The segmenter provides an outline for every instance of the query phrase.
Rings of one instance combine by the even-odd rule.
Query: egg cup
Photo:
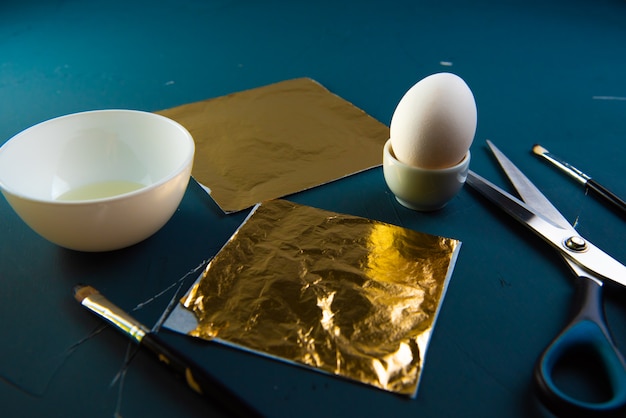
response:
[[[408,208],[419,211],[434,211],[442,208],[459,192],[466,180],[470,162],[470,152],[468,151],[464,158],[456,165],[441,169],[425,169],[408,165],[397,160],[393,152],[389,139],[384,146],[383,155],[383,172],[386,183],[395,196],[399,203]]]

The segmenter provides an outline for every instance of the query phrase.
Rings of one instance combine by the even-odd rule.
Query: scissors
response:
[[[472,187],[557,249],[578,280],[575,314],[560,334],[550,343],[537,361],[534,371],[534,379],[539,395],[545,406],[558,416],[575,417],[626,417],[626,362],[613,341],[605,317],[602,299],[603,282],[612,282],[626,287],[626,267],[579,235],[577,231],[523,173],[491,142],[487,142],[495,157],[522,199],[518,199],[470,170],[466,182]],[[605,369],[607,379],[612,389],[610,398],[598,402],[578,399],[559,388],[555,382],[555,366],[564,356],[579,348],[588,349],[597,355]]]

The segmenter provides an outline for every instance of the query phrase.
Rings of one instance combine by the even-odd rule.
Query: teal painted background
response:
[[[585,237],[626,263],[626,221],[590,197],[577,185],[529,154],[537,142],[588,172],[620,195],[625,197],[624,164],[626,148],[626,1],[525,1],[269,1],[10,1],[0,3],[0,143],[37,122],[72,112],[105,108],[128,108],[154,111],[296,77],[309,76],[387,125],[401,96],[418,80],[434,72],[451,71],[463,77],[475,93],[480,120],[472,151],[472,169],[506,187],[506,183],[483,143],[490,138],[538,185]],[[537,402],[530,384],[534,360],[566,322],[574,279],[556,253],[466,187],[442,212],[423,214],[398,206],[384,182],[380,167],[339,181],[288,197],[296,202],[375,219],[464,241],[460,255],[432,340],[418,396],[411,400],[237,351],[163,331],[164,337],[197,360],[266,415],[276,417],[405,416],[422,417],[549,417]],[[129,351],[127,340],[86,313],[72,298],[71,289],[78,282],[90,283],[126,310],[151,300],[132,314],[150,326],[157,321],[180,282],[187,287],[196,275],[185,275],[217,252],[247,214],[223,215],[197,184],[191,184],[177,213],[159,233],[134,247],[110,253],[84,254],[61,249],[37,237],[18,219],[3,198],[0,202],[0,410],[5,417],[71,417],[220,416],[144,352],[135,353],[129,368],[122,368]],[[626,290],[610,288],[605,308],[618,345],[626,352]]]

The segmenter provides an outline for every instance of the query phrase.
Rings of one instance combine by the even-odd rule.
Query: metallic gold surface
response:
[[[233,212],[248,208],[257,203],[313,187],[381,164],[383,145],[389,137],[389,128],[343,99],[331,93],[317,82],[307,78],[300,78],[156,112],[179,122],[189,130],[197,144],[192,175],[201,184],[210,190],[210,195],[225,212]]]
[[[425,234],[368,219],[325,211],[277,199],[259,205],[206,268],[202,277],[183,300],[183,306],[195,313],[199,326],[189,334],[206,339],[217,339],[227,343],[412,397],[416,392],[427,346],[460,245],[459,241]]]

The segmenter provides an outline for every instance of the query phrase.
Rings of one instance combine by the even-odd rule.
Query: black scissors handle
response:
[[[626,417],[626,362],[613,341],[606,323],[602,300],[602,286],[592,279],[583,277],[578,280],[577,299],[575,305],[578,309],[570,323],[566,327],[548,346],[539,359],[535,368],[534,377],[540,395],[545,405],[558,416],[569,417]],[[587,349],[596,354],[602,363],[612,391],[610,399],[597,402],[584,401],[573,397],[561,390],[556,384],[554,378],[555,366],[570,350]]]

